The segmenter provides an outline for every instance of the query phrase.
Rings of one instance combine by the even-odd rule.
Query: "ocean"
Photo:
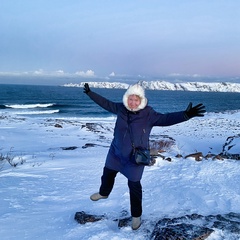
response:
[[[36,117],[63,118],[104,118],[114,116],[95,104],[87,95],[83,93],[83,89],[75,87],[51,86],[23,85],[12,85],[0,84],[0,115],[5,114],[9,114],[21,116]],[[154,90],[146,90],[146,96],[148,99],[148,105],[152,106],[157,111],[163,113],[185,110],[190,101],[195,105],[202,102],[206,107],[207,112],[223,112],[236,111],[240,110],[240,93],[205,92],[170,91]],[[122,101],[122,96],[126,90],[122,89],[102,89],[98,88],[92,90],[113,101],[120,102]]]

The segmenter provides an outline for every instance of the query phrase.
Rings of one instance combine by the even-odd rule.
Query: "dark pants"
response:
[[[142,187],[140,181],[135,182],[128,180],[128,185],[130,194],[130,198],[131,214],[134,217],[140,217],[142,214]],[[114,170],[112,170],[106,167],[104,167],[103,172],[103,174],[101,178],[101,184],[99,192],[102,196],[109,196],[113,188],[115,180],[115,178],[118,172]]]

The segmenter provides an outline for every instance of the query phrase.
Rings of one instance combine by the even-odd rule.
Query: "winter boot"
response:
[[[132,228],[133,230],[137,230],[141,225],[141,217],[132,217]]]
[[[107,196],[103,196],[98,193],[95,193],[91,195],[90,198],[92,201],[97,201],[101,199],[105,199],[109,197]]]

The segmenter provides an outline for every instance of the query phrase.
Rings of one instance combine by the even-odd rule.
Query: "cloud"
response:
[[[58,70],[50,72],[45,71],[42,69],[40,69],[33,72],[34,75],[46,75],[53,76],[57,76],[61,75],[59,76],[65,75],[65,72],[62,70]],[[31,75],[31,72],[30,73]]]
[[[18,72],[0,72],[0,76],[75,76],[72,74],[66,73],[62,70],[50,71],[52,72],[44,71],[43,69],[39,69],[37,70],[30,71]]]
[[[203,77],[199,74],[184,74],[176,73],[172,73],[167,75],[170,77],[192,77],[194,78]]]
[[[111,77],[114,77],[115,75],[115,73],[113,71],[112,73],[108,75]]]
[[[34,71],[33,74],[40,75],[44,74],[44,73],[43,69],[39,69],[39,70]]]
[[[83,77],[95,77],[95,74],[93,70],[87,70],[86,72],[82,71],[79,71],[75,73],[77,75]]]
[[[64,75],[64,71],[62,70],[57,70],[55,73],[58,75]]]
[[[65,72],[62,70],[61,69],[53,71],[46,71],[43,69],[39,69],[37,70],[21,72],[0,72],[0,76],[41,76],[58,77],[58,76],[60,77],[64,76],[73,77],[79,76],[84,77],[96,77],[94,71],[92,70],[87,70],[86,72],[82,71],[78,71],[75,73],[69,73]]]

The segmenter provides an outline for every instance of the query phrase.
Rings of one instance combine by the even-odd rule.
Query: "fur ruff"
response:
[[[147,104],[147,98],[145,96],[145,92],[143,88],[138,84],[134,84],[129,87],[123,96],[123,103],[126,108],[130,111],[138,111],[145,108]],[[128,97],[131,95],[136,95],[140,97],[141,101],[140,105],[135,109],[130,109],[128,105]]]

